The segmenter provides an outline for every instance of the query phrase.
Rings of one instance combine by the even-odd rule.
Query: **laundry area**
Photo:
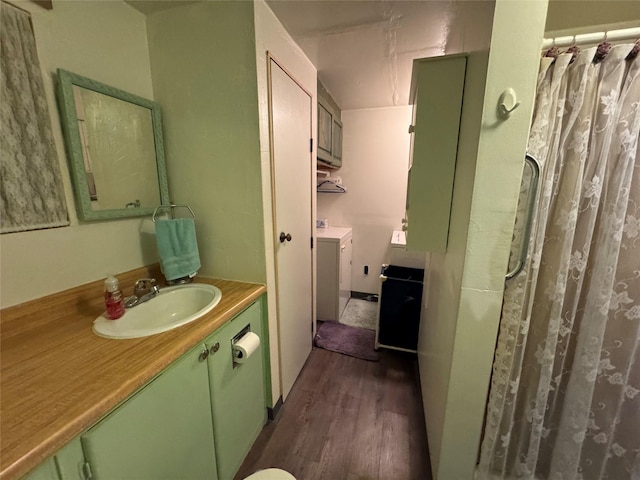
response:
[[[406,246],[406,232],[398,229],[392,232],[388,246],[388,262],[374,268],[378,275],[377,291],[373,293],[353,291],[351,285],[353,258],[353,231],[351,227],[330,227],[327,219],[320,219],[316,228],[317,248],[317,313],[319,335],[316,339],[316,346],[327,347],[323,337],[330,330],[345,337],[333,350],[361,357],[370,356],[357,350],[350,353],[348,340],[364,335],[366,339],[358,346],[366,350],[384,348],[413,353],[417,351],[418,334],[425,273],[425,254],[420,252],[408,252]],[[335,322],[345,327],[324,324],[324,322]],[[361,332],[354,329],[363,329],[369,332]]]
[[[318,84],[318,140],[316,201],[317,211],[316,235],[317,245],[316,309],[318,321],[331,321],[373,330],[375,334],[370,348],[394,350],[416,354],[420,320],[426,301],[424,285],[428,277],[428,252],[446,252],[447,245],[466,56],[454,55],[449,57],[416,60],[412,68],[408,105],[368,109],[339,108],[352,105],[350,99],[342,99],[339,106],[319,79]],[[443,114],[429,116],[428,109],[418,109],[417,89],[423,92],[422,102],[433,96]],[[425,92],[442,91],[448,90],[449,95],[436,97]],[[424,125],[419,134],[412,134],[412,124]],[[375,305],[366,305],[361,299],[372,300]],[[438,152],[432,152],[433,144],[438,144]]]

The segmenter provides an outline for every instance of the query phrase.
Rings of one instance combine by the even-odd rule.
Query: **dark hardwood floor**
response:
[[[320,349],[314,348],[277,419],[265,426],[235,478],[239,480],[260,469],[272,467],[281,468],[293,474],[297,480],[430,480],[431,476],[423,413],[417,375],[417,364],[414,356],[381,350],[381,362],[369,362]]]

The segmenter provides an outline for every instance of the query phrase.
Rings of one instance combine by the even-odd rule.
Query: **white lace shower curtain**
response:
[[[67,209],[45,92],[29,14],[5,2],[0,2],[0,220],[0,234],[68,225]]]
[[[576,55],[569,53],[542,59],[528,152],[540,161],[542,169],[537,207],[524,271],[506,284],[502,317],[495,359],[478,471],[480,478],[560,480],[640,480],[640,163],[638,138],[640,130],[640,56],[629,57],[633,44],[585,49]],[[522,226],[517,222],[516,239]]]

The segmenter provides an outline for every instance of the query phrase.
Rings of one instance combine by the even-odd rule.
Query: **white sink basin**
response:
[[[104,314],[96,319],[93,324],[93,330],[97,335],[108,338],[135,338],[148,336],[167,331],[182,326],[199,318],[213,309],[221,301],[222,293],[216,286],[195,283],[161,289],[159,295],[146,302],[126,310],[125,314],[117,320],[109,320]]]

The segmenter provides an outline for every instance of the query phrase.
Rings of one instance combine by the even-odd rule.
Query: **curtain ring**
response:
[[[608,42],[604,41],[598,45],[596,52],[593,59],[592,63],[596,64],[601,62],[607,55],[611,49],[612,45]]]
[[[575,44],[570,47],[569,47],[565,53],[571,53],[572,55],[571,60],[570,58],[569,64],[571,64],[575,61],[577,57],[580,52],[580,47],[579,47]]]
[[[639,39],[635,41],[634,46],[625,59],[625,60],[630,61],[635,59],[640,51],[640,39]]]

